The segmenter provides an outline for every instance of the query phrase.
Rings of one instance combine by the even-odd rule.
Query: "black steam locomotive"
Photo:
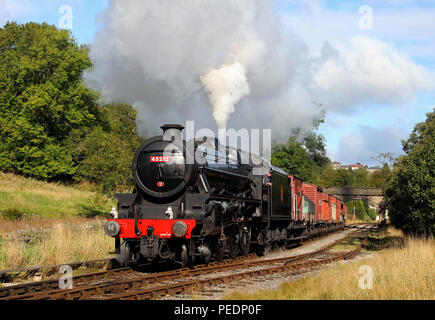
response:
[[[142,260],[150,261],[171,260],[178,262],[184,267],[197,262],[208,263],[211,259],[220,260],[226,257],[234,257],[254,251],[264,254],[275,244],[285,245],[287,241],[300,238],[300,233],[307,230],[295,225],[290,214],[291,198],[288,175],[282,170],[271,166],[258,156],[233,148],[220,146],[217,139],[205,138],[186,142],[182,137],[183,126],[177,125],[163,125],[164,135],[151,138],[141,145],[133,160],[133,175],[137,185],[132,193],[115,195],[118,201],[118,210],[105,226],[106,234],[115,238],[115,252],[120,265],[136,264]],[[268,172],[272,173],[273,184],[267,183],[266,178]],[[265,175],[254,175],[254,169],[262,169]]]

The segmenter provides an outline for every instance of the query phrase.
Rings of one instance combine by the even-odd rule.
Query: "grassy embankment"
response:
[[[323,300],[346,300],[350,299],[361,300],[387,300],[396,299],[400,300],[417,299],[435,299],[435,239],[425,239],[405,238],[399,231],[390,229],[391,233],[383,240],[388,241],[395,240],[396,246],[375,253],[369,257],[343,264],[320,271],[317,276],[304,277],[297,280],[283,284],[276,290],[261,290],[251,294],[235,292],[229,294],[223,298],[238,300],[244,299],[263,300],[302,300],[306,299]],[[373,271],[373,284],[372,289],[359,289],[359,279],[364,275],[359,272],[361,266],[370,266]],[[397,241],[400,237],[405,241]]]
[[[108,252],[113,249],[113,240],[105,236],[102,226],[104,222],[103,218],[97,216],[104,212],[109,212],[114,202],[98,194],[91,185],[67,186],[55,183],[47,183],[21,177],[11,174],[0,173],[0,270],[25,267],[36,265],[57,264],[76,261],[97,259],[108,257]]]

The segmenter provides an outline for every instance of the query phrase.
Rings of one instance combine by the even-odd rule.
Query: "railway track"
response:
[[[24,268],[15,269],[7,270],[0,270],[0,283],[4,283],[9,282],[17,278],[23,279],[27,279],[34,276],[38,273],[44,272],[47,274],[53,274],[57,272],[61,266],[68,265],[74,270],[83,267],[103,267],[109,263],[111,259],[107,257],[106,259],[102,259],[85,261],[75,262],[64,264],[51,265],[41,266],[36,266]]]
[[[140,299],[144,298],[149,299],[168,294],[177,294],[191,289],[196,285],[205,285],[214,281],[230,281],[231,277],[240,274],[233,271],[248,269],[255,269],[241,274],[245,277],[270,272],[278,272],[291,269],[295,266],[299,268],[327,263],[350,256],[335,255],[331,258],[320,260],[305,261],[325,252],[334,246],[355,236],[361,230],[355,230],[350,235],[320,249],[306,254],[290,257],[258,260],[255,255],[198,266],[191,269],[180,269],[164,272],[148,274],[139,274],[128,268],[108,271],[113,273],[102,272],[75,277],[73,281],[75,288],[71,290],[58,290],[58,280],[47,281],[40,283],[35,283],[8,288],[0,289],[0,300],[83,299],[129,299],[133,297]],[[219,278],[209,278],[219,273],[229,273],[233,275],[226,275]]]
[[[103,259],[77,262],[54,265],[42,266],[38,266],[9,270],[0,270],[0,283],[11,283],[15,279],[26,280],[39,274],[40,280],[28,283],[12,285],[8,285],[3,288],[0,288],[0,298],[15,295],[53,290],[58,287],[58,283],[59,279],[46,280],[42,281],[42,276],[49,276],[58,273],[60,267],[66,265],[70,266],[74,271],[82,267],[107,267],[111,259]],[[104,279],[108,277],[112,277],[114,273],[119,273],[121,275],[131,269],[123,268],[119,270],[114,269],[110,271],[90,273],[81,276],[77,276],[73,279],[75,283],[81,285],[83,281],[96,281],[100,279]],[[328,236],[330,234],[324,234],[315,237],[305,242],[306,243]],[[298,243],[287,245],[287,250],[298,246]]]

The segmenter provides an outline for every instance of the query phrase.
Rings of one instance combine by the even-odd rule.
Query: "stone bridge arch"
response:
[[[384,199],[384,193],[382,188],[373,188],[351,187],[332,187],[330,188],[323,188],[324,192],[335,196],[341,200],[345,202],[356,200],[360,200],[367,201],[378,209],[380,208],[380,204]]]

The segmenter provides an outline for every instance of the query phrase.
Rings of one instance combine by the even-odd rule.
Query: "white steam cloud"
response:
[[[235,106],[241,99],[250,93],[250,89],[246,77],[246,72],[244,66],[239,63],[235,63],[231,65],[225,65],[218,69],[213,69],[204,76],[201,79],[206,91],[209,93],[209,98],[213,108],[213,116],[215,119],[219,129],[226,129],[226,127],[229,115],[234,112]]]
[[[191,0],[187,1],[171,0],[112,0],[100,17],[101,28],[91,46],[90,56],[95,68],[84,76],[90,86],[102,93],[102,98],[108,102],[124,101],[132,104],[138,111],[138,133],[154,131],[164,122],[182,123],[186,120],[195,120],[200,127],[213,127],[215,122],[218,128],[273,128],[274,138],[285,138],[294,129],[312,130],[315,122],[324,112],[351,113],[360,105],[368,102],[395,103],[402,102],[433,86],[432,76],[407,57],[399,54],[393,45],[365,37],[354,38],[349,46],[325,45],[320,56],[313,58],[304,42],[282,25],[280,15],[274,10],[274,0]]]

